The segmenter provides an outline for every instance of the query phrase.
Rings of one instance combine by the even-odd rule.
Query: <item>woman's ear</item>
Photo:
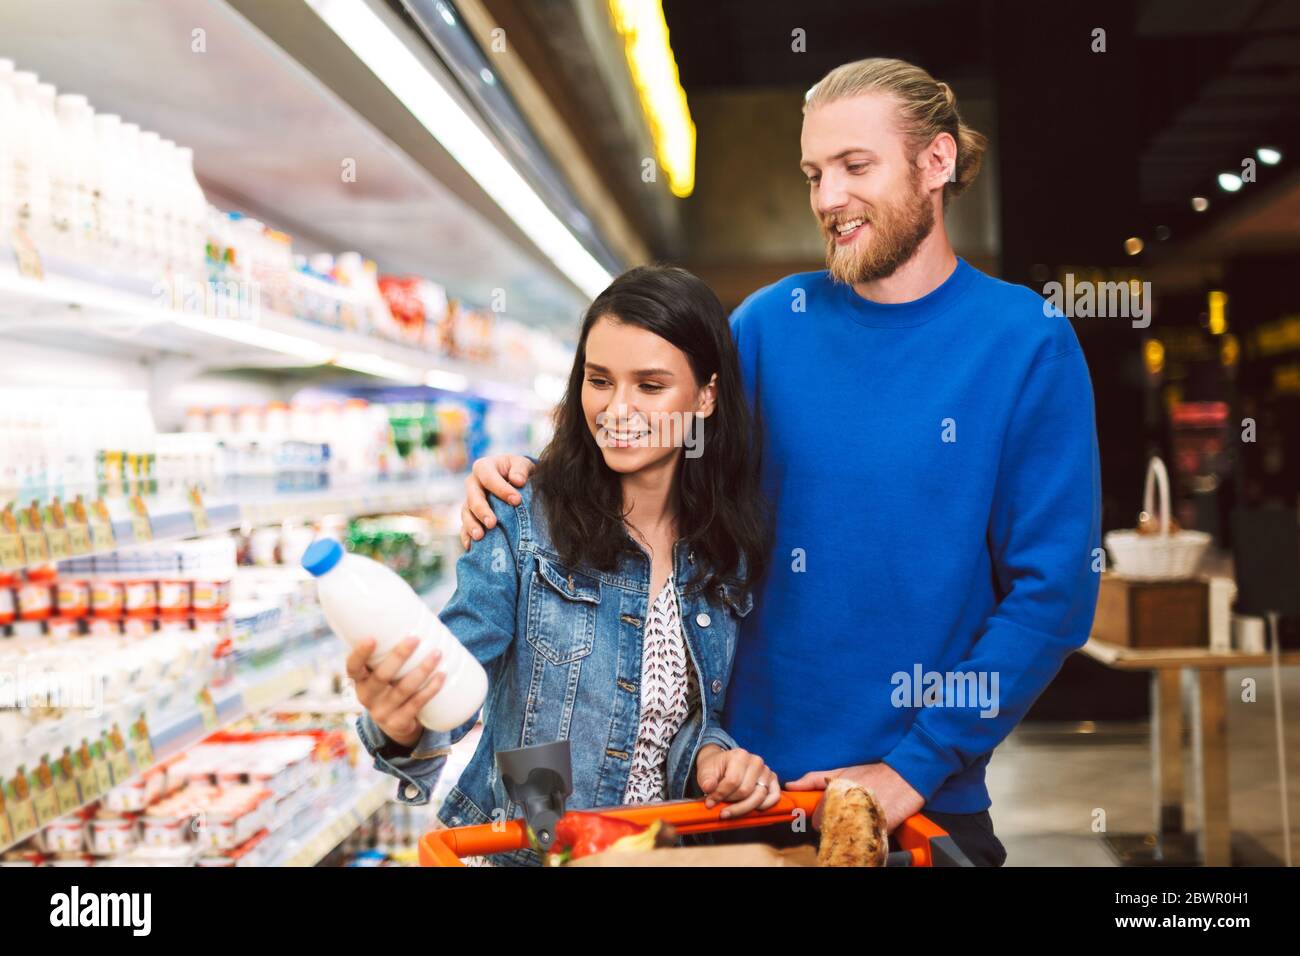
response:
[[[716,405],[717,379],[718,374],[714,373],[707,384],[701,389],[696,414],[700,417],[710,417]]]

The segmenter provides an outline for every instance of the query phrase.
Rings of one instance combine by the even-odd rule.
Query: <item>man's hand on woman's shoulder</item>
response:
[[[524,487],[536,464],[525,456],[500,454],[477,459],[465,481],[466,497],[461,509],[462,526],[460,536],[462,547],[468,551],[473,541],[480,540],[489,528],[495,527],[496,519],[487,497],[490,494],[513,505],[518,505],[522,499],[515,489]]]

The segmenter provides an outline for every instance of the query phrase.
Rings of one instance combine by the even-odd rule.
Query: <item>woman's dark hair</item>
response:
[[[602,316],[655,333],[685,353],[699,387],[717,375],[714,413],[702,423],[703,443],[699,457],[682,456],[676,476],[674,494],[678,527],[704,566],[703,588],[711,589],[726,580],[747,590],[761,574],[766,558],[767,515],[759,492],[759,439],[741,385],[737,352],[721,302],[705,282],[682,268],[658,265],[637,267],[622,274],[594,300],[584,317],[566,393],[555,412],[555,435],[541,455],[533,481],[540,492],[553,543],[565,562],[610,570],[622,550],[632,546],[624,527],[625,514],[620,476],[607,466],[585,418],[582,401],[588,333]]]

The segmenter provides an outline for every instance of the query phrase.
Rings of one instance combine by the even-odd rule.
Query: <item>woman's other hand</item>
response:
[[[727,818],[739,816],[752,810],[771,808],[780,798],[780,789],[776,776],[761,757],[741,749],[726,750],[714,744],[708,744],[700,750],[696,763],[697,782],[705,797],[706,806],[711,807],[718,803],[733,804],[722,811],[721,816]]]

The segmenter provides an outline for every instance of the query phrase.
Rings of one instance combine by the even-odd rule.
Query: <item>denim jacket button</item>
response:
[[[714,679],[711,684],[711,690],[715,695],[721,693],[723,684],[720,679]]]
[[[412,784],[408,784],[404,789],[404,794],[407,799],[415,799],[419,794],[418,788]]]
[[[711,617],[706,613],[702,612],[697,615],[696,620],[697,625],[701,627],[709,627],[711,623]]]

